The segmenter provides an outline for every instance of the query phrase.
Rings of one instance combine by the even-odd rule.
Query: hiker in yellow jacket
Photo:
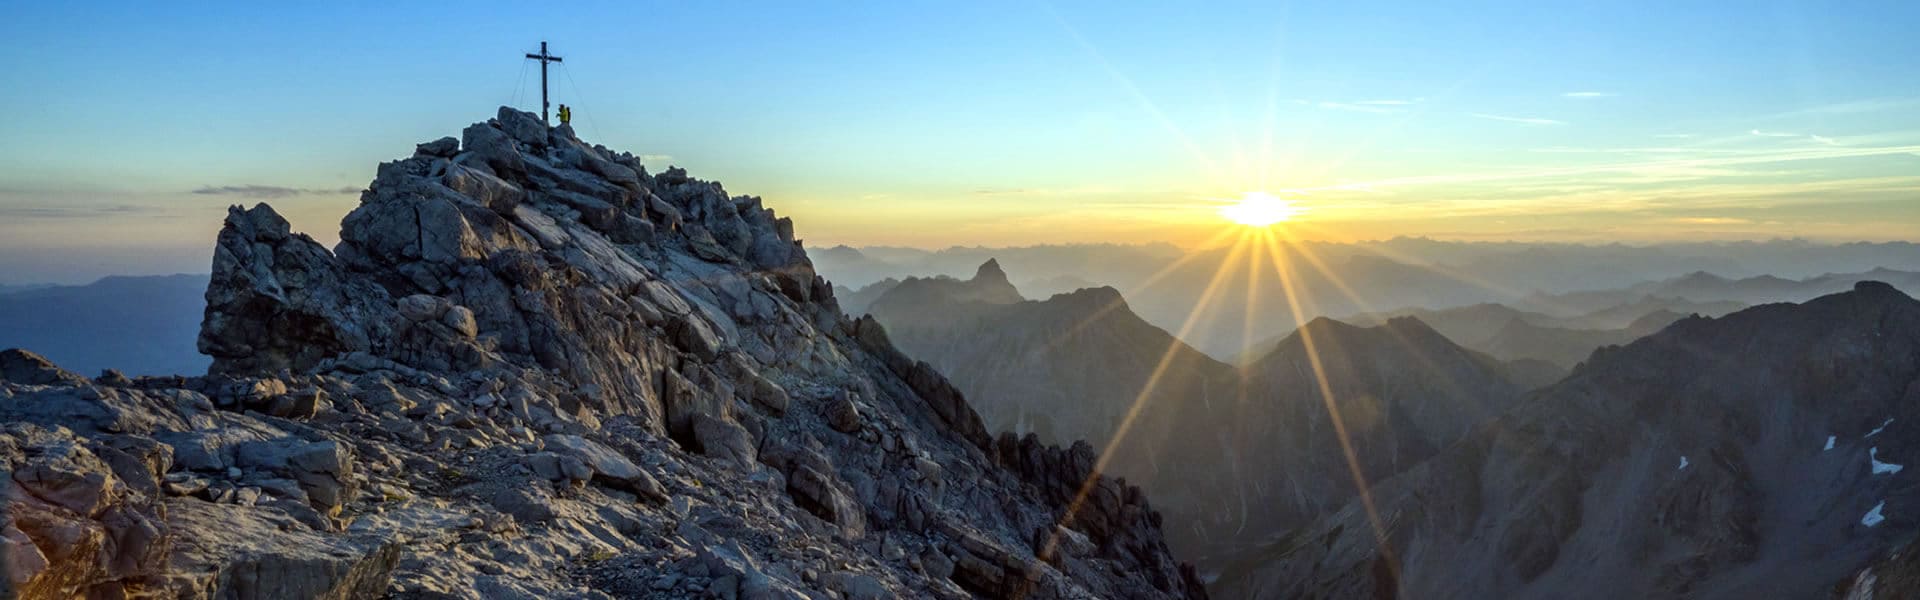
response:
[[[566,104],[560,104],[558,110],[558,118],[563,125],[567,125],[570,124],[571,116],[571,110]]]

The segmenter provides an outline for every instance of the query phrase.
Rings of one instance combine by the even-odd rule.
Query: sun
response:
[[[1288,200],[1276,197],[1267,192],[1245,192],[1237,203],[1220,207],[1218,212],[1225,218],[1233,222],[1250,227],[1265,227],[1292,219],[1304,212],[1303,208]]]

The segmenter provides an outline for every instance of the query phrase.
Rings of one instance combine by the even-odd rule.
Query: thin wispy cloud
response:
[[[1320,101],[1294,100],[1298,104],[1314,106],[1324,109],[1383,114],[1405,113],[1409,108],[1422,103],[1426,99],[1417,97],[1409,99],[1375,99],[1351,101]]]
[[[1840,102],[1814,106],[1768,115],[1760,118],[1764,120],[1820,115],[1858,114],[1920,106],[1920,98],[1873,98]]]
[[[340,188],[322,189],[250,184],[245,185],[203,186],[190,192],[194,194],[205,195],[218,195],[257,199],[279,199],[311,195],[345,195],[359,193],[363,188],[349,186]]]
[[[1483,119],[1540,126],[1551,125],[1564,125],[1565,122],[1552,119],[1501,115],[1482,113],[1470,113],[1470,116]]]
[[[1695,225],[1746,225],[1755,223],[1751,219],[1728,217],[1677,217],[1668,220],[1675,223]]]
[[[1619,94],[1611,92],[1589,91],[1576,91],[1563,93],[1562,96],[1567,98],[1582,99],[1617,97]]]
[[[1421,202],[1368,201],[1365,197],[1347,199],[1345,203],[1356,208],[1346,214],[1392,214],[1399,218],[1494,218],[1516,216],[1536,217],[1553,214],[1622,214],[1667,211],[1688,211],[1682,216],[1699,217],[1701,211],[1734,212],[1750,210],[1759,205],[1780,206],[1865,201],[1898,197],[1920,191],[1920,177],[1872,177],[1795,182],[1741,182],[1697,184],[1683,187],[1663,187],[1640,190],[1625,190],[1612,185],[1562,194],[1521,194],[1503,198],[1479,193],[1461,197],[1423,195]]]
[[[1317,103],[1318,107],[1326,109],[1340,110],[1381,114],[1387,114],[1403,112],[1403,109],[1395,105],[1383,105],[1359,103],[1349,103],[1324,101]]]
[[[1078,197],[1107,195],[1119,192],[1119,188],[1103,185],[1082,185],[1084,186],[1062,187],[1015,188],[979,188],[970,191],[971,195],[982,196],[1045,196]]]
[[[119,215],[153,214],[163,212],[160,208],[151,206],[127,205],[95,206],[41,206],[24,205],[20,206],[0,206],[0,217],[23,219],[63,219],[97,217]]]
[[[1920,145],[1874,147],[1828,146],[1792,148],[1725,156],[1575,166],[1482,173],[1401,177],[1365,182],[1276,190],[1276,193],[1348,192],[1410,186],[1468,184],[1592,175],[1608,173],[1644,173],[1665,169],[1744,165],[1920,153]]]
[[[1758,129],[1754,129],[1749,132],[1752,136],[1771,138],[1804,138],[1814,143],[1829,146],[1838,146],[1842,145],[1839,141],[1831,137],[1814,134],[1805,134],[1789,132],[1766,131]]]

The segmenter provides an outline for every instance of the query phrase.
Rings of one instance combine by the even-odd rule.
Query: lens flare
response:
[[[1288,200],[1276,197],[1267,192],[1245,192],[1237,203],[1221,207],[1218,213],[1232,222],[1251,227],[1265,227],[1292,219],[1304,212],[1303,208]]]

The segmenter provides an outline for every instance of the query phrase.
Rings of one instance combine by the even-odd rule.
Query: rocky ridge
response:
[[[1507,364],[1454,344],[1418,319],[1403,316],[1374,327],[1359,327],[1326,318],[1315,319],[1281,341],[1270,354],[1241,369],[1238,388],[1213,394],[1207,403],[1146,406],[1138,420],[1163,428],[1114,450],[1115,472],[1142,483],[1168,512],[1174,545],[1213,572],[1257,545],[1340,509],[1359,493],[1355,477],[1370,484],[1416,466],[1513,406],[1524,393]],[[1187,468],[1196,464],[1216,465],[1206,469]]]
[[[86,379],[21,350],[0,354],[0,458],[7,466],[0,517],[0,597],[443,598],[566,598],[1203,597],[1194,571],[1172,560],[1160,535],[1160,517],[1137,488],[1094,474],[1091,446],[1056,447],[989,433],[961,393],[934,368],[897,350],[876,321],[845,318],[784,217],[675,168],[651,175],[633,156],[580,142],[566,126],[551,130],[531,114],[504,108],[496,118],[418,147],[412,157],[383,164],[330,252],[264,206],[232,209],[219,236],[199,346],[214,362],[206,376]],[[1065,505],[1091,480],[1087,501],[1064,523]]]
[[[1375,482],[1414,466],[1513,404],[1523,391],[1511,366],[1454,344],[1418,319],[1403,317],[1365,328],[1323,318],[1268,346],[1268,353],[1240,370],[1210,358],[1135,315],[1117,289],[1088,288],[1038,301],[991,304],[960,294],[938,296],[915,291],[912,303],[888,294],[875,303],[872,316],[889,327],[902,347],[934,364],[971,397],[984,399],[975,406],[992,427],[1030,433],[1042,441],[1084,439],[1108,450],[1108,471],[1142,485],[1165,513],[1169,543],[1204,569],[1223,566],[1239,553],[1339,508],[1357,492],[1337,431],[1344,427],[1364,479]],[[1334,399],[1321,398],[1315,368],[1325,372]],[[1130,414],[1134,416],[1124,438],[1107,446]]]
[[[986,307],[1019,303],[1026,300],[1011,283],[996,259],[989,259],[978,267],[974,276],[966,281],[944,276],[926,277],[909,277],[883,290],[864,308],[873,313],[891,312],[897,315],[921,314],[938,323],[944,323],[951,318],[915,309],[926,306],[969,307],[976,305]]]
[[[1541,390],[1427,461],[1372,486],[1373,509],[1355,502],[1241,557],[1214,589],[1227,597],[1616,598],[1901,597],[1916,589],[1911,543],[1920,527],[1920,498],[1910,469],[1920,437],[1920,303],[1882,282],[1861,282],[1852,290],[1796,304],[1763,305],[1718,318],[1690,317],[1623,347],[1602,349],[1565,380]]]
[[[975,300],[971,295],[924,296],[924,292],[903,291],[912,301],[891,290],[874,304],[872,316],[888,327],[901,347],[935,365],[964,391],[992,429],[1034,434],[1047,443],[1068,443],[1078,439],[1104,446],[1163,358],[1168,363],[1148,402],[1155,405],[1203,402],[1209,393],[1228,395],[1236,377],[1231,367],[1209,358],[1135,315],[1117,290],[1099,286],[1056,295],[1046,300],[998,303]]]

